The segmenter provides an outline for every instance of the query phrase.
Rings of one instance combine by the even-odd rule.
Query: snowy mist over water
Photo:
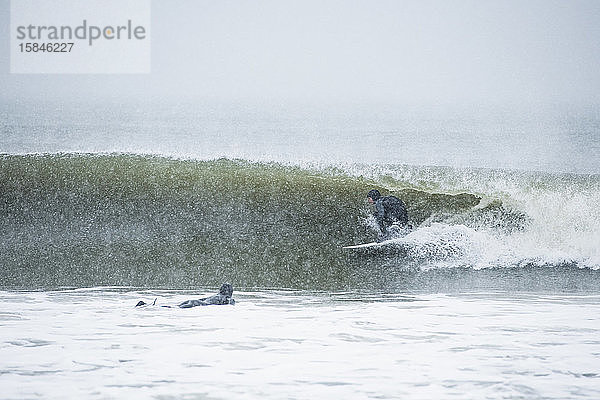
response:
[[[211,159],[223,157],[262,161],[329,165],[354,163],[375,164],[401,164],[547,171],[600,174],[598,155],[600,148],[600,114],[591,109],[563,108],[547,108],[543,109],[438,107],[355,105],[323,106],[315,105],[282,106],[261,104],[154,102],[64,102],[2,104],[0,110],[4,135],[0,147],[0,152],[10,153],[99,152],[121,152],[164,155],[184,158]]]

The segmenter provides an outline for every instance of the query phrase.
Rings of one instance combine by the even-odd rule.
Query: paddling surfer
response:
[[[234,305],[235,301],[232,297],[233,289],[232,285],[228,283],[224,283],[220,288],[219,293],[215,295],[208,297],[195,300],[187,300],[183,302],[178,305],[179,308],[189,308],[198,306],[217,305],[227,305],[229,304]],[[147,306],[149,304],[143,301],[139,301],[135,307]],[[156,305],[156,300],[150,305]],[[160,306],[162,307],[171,308],[171,306]]]
[[[181,308],[189,308],[197,306],[216,305],[225,305],[229,304],[234,305],[235,301],[232,297],[233,289],[232,285],[228,283],[224,283],[220,289],[219,294],[197,300],[188,300],[178,305]]]

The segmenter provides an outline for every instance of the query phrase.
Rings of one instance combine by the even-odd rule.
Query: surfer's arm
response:
[[[178,305],[179,308],[190,308],[202,305],[204,305],[201,298],[201,300],[187,300],[184,302]]]
[[[384,220],[385,211],[382,203],[378,201],[375,205],[376,210],[375,217],[378,224],[382,233],[385,234],[387,230],[385,225]]]

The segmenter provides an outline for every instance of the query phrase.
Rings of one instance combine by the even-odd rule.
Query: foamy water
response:
[[[138,300],[158,298],[158,304],[169,305],[204,293],[156,291],[133,291],[99,288],[51,292],[0,292],[0,382],[2,399],[29,398],[54,399],[157,398],[271,399],[358,398],[409,398],[413,399],[516,398],[539,399],[596,398],[600,396],[597,358],[600,353],[600,297],[596,294],[582,295],[533,293],[511,294],[493,293],[444,295],[440,294],[364,295],[349,293],[327,294],[279,291],[235,292],[236,305],[189,308],[133,307]]]
[[[473,229],[462,226],[460,219],[449,224],[437,224],[433,221],[423,224],[420,232],[410,235],[404,242],[416,245],[415,251],[432,246],[452,254],[458,246],[465,256],[454,261],[480,268],[523,264],[552,265],[567,263],[574,263],[594,269],[600,269],[600,207],[600,177],[595,175],[555,174],[509,170],[464,169],[431,167],[397,166],[371,166],[349,165],[345,169],[348,173],[358,176],[365,176],[386,182],[391,190],[402,187],[428,188],[435,193],[475,193],[483,196],[483,205],[490,201],[501,200],[505,206],[527,216],[526,229],[504,232],[481,225]],[[425,250],[424,257],[429,254]]]

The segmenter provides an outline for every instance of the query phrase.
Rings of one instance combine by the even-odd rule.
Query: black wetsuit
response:
[[[233,305],[235,304],[235,300],[229,296],[227,296],[219,294],[205,298],[196,300],[187,300],[179,305],[180,308],[189,308],[198,306],[217,305],[225,305],[229,304]]]
[[[233,289],[232,285],[228,283],[224,283],[220,289],[219,294],[204,298],[195,300],[188,300],[178,305],[178,307],[183,308],[189,308],[198,306],[219,305],[227,305],[229,304],[234,305],[235,301],[232,297]],[[136,307],[145,306],[149,305],[149,304],[143,301],[139,301],[136,305]],[[173,306],[166,305],[161,307],[170,308]],[[150,305],[155,305],[156,304],[156,300]]]
[[[381,230],[381,234],[380,239],[386,239],[389,235],[387,228],[394,224],[402,228],[408,227],[408,216],[406,208],[403,202],[395,196],[386,196],[384,197],[380,197],[374,204],[376,211],[374,215]]]
[[[178,305],[181,308],[189,308],[198,306],[217,305],[225,305],[229,304],[234,305],[235,301],[232,297],[233,289],[231,285],[225,282],[220,289],[219,294],[215,295],[209,297],[196,300],[188,300]]]

